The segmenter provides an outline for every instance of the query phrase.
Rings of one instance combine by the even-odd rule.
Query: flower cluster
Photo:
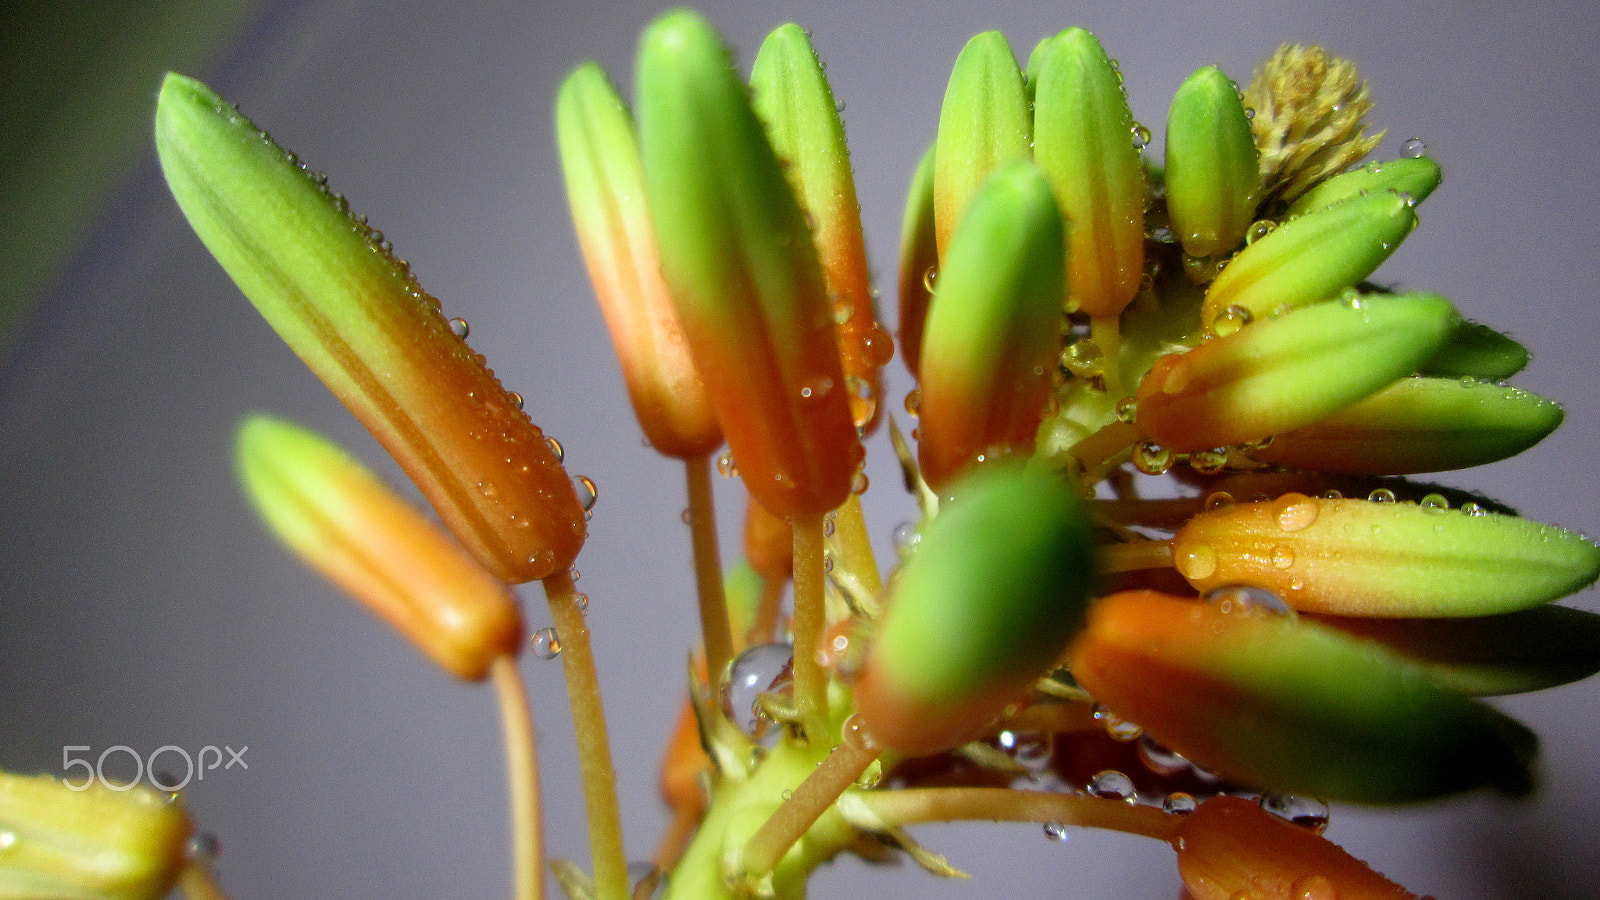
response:
[[[1159,161],[1125,96],[1118,64],[1081,28],[1045,37],[1022,65],[998,31],[975,36],[956,58],[933,143],[912,178],[901,239],[897,349],[876,310],[839,108],[806,32],[790,24],[771,32],[744,79],[718,34],[694,12],[659,17],[641,37],[632,108],[597,65],[574,70],[556,97],[556,130],[573,223],[642,428],[652,448],[684,463],[702,637],[661,781],[676,821],[642,878],[628,871],[583,597],[572,584],[594,486],[567,476],[561,457],[382,238],[316,175],[197,81],[169,75],[156,114],[157,143],[168,184],[196,232],[264,317],[398,460],[438,513],[442,529],[321,438],[266,416],[251,417],[239,432],[239,475],[266,523],[292,550],[375,611],[453,677],[494,682],[506,717],[518,900],[543,896],[544,862],[534,736],[514,661],[525,645],[565,663],[589,813],[592,870],[557,859],[547,865],[571,899],[803,897],[810,872],[839,853],[906,854],[935,875],[960,873],[904,830],[920,822],[987,819],[1110,829],[1168,842],[1193,900],[1402,898],[1412,896],[1322,837],[1330,801],[1395,804],[1487,787],[1516,795],[1533,790],[1534,734],[1476,697],[1548,688],[1600,670],[1600,617],[1551,604],[1600,576],[1600,548],[1582,536],[1524,519],[1488,499],[1406,477],[1479,465],[1521,453],[1561,424],[1556,404],[1504,384],[1529,358],[1515,340],[1460,317],[1447,298],[1386,288],[1369,279],[1411,230],[1442,172],[1415,141],[1395,160],[1369,163],[1368,91],[1351,65],[1312,47],[1282,47],[1244,88],[1207,66],[1177,87]],[[216,891],[175,849],[190,829],[181,809],[137,795],[74,797],[132,822],[99,835],[45,797],[59,784],[1,777],[0,896],[155,898],[175,881]],[[897,535],[895,566],[881,571],[862,524],[866,448],[889,444],[921,519]],[[712,515],[710,469],[716,463],[748,492],[744,564],[724,570]],[[556,624],[527,640],[509,585],[541,580]],[[906,435],[885,401],[882,372],[897,350],[915,380]],[[85,875],[99,839],[117,877]]]

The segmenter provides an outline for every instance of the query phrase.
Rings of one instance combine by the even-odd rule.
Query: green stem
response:
[[[863,803],[887,825],[900,826],[920,823],[977,820],[1037,822],[1113,830],[1171,842],[1182,819],[1148,806],[1133,804],[1117,799],[1051,792],[1014,790],[1001,788],[924,788],[904,790],[863,792],[860,796]]]
[[[835,747],[808,777],[800,783],[751,838],[743,849],[742,864],[746,876],[758,878],[772,871],[788,851],[807,831],[861,775],[880,753],[879,749],[853,744],[848,740]]]
[[[732,640],[722,576],[710,477],[710,458],[708,453],[684,460],[686,470],[689,518],[702,634],[709,677],[714,685],[732,657]]]
[[[1100,469],[1127,451],[1141,438],[1134,426],[1120,421],[1112,422],[1080,441],[1068,451],[1079,462],[1091,483],[1101,477]]]
[[[1091,338],[1100,349],[1103,363],[1102,376],[1107,394],[1113,397],[1121,395],[1121,349],[1120,320],[1117,315],[1097,318],[1092,318],[1090,324]]]
[[[825,556],[822,514],[796,514],[792,521],[794,548],[793,680],[797,713],[809,741],[825,741],[828,715],[826,675],[817,658],[825,625]]]
[[[491,673],[499,700],[506,745],[512,821],[514,896],[518,900],[543,900],[544,895],[542,819],[539,802],[539,780],[533,720],[525,688],[514,658],[506,653],[491,663]]]
[[[630,895],[613,766],[597,674],[584,615],[568,570],[559,570],[543,580],[560,645],[588,814],[592,862],[594,869],[597,900],[628,900]]]
[[[1102,574],[1112,574],[1156,568],[1171,567],[1173,558],[1171,541],[1152,540],[1133,543],[1102,545],[1097,548],[1098,571]]]

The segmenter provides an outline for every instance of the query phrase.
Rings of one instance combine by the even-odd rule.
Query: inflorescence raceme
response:
[[[1369,162],[1368,91],[1351,64],[1314,47],[1284,46],[1241,88],[1215,67],[1199,68],[1172,97],[1162,160],[1126,101],[1118,64],[1081,28],[1045,37],[1022,66],[999,32],[976,35],[957,56],[933,143],[912,178],[901,239],[898,349],[917,386],[905,400],[909,436],[884,401],[881,371],[896,349],[875,308],[839,109],[806,32],[786,24],[763,43],[747,82],[708,23],[682,10],[661,16],[641,37],[632,108],[594,64],[573,71],[556,98],[556,129],[574,225],[642,427],[654,449],[684,462],[702,638],[661,781],[675,820],[642,879],[628,872],[590,638],[570,568],[584,541],[593,483],[567,477],[561,457],[383,240],[315,175],[200,83],[172,74],[161,91],[155,133],[167,181],[196,232],[272,326],[386,446],[434,505],[446,532],[317,435],[260,415],[240,429],[239,471],[264,520],[298,554],[375,611],[454,677],[494,682],[507,720],[517,897],[542,897],[546,866],[572,899],[803,897],[808,874],[838,853],[906,854],[936,875],[960,872],[905,831],[916,823],[970,819],[1034,821],[1058,839],[1071,827],[1102,827],[1169,842],[1194,900],[1317,900],[1411,896],[1322,837],[1330,800],[1392,805],[1488,786],[1513,795],[1532,791],[1533,733],[1474,697],[1540,689],[1600,670],[1600,617],[1552,604],[1600,575],[1600,550],[1588,538],[1524,519],[1480,496],[1403,477],[1475,466],[1521,453],[1560,425],[1558,405],[1502,383],[1529,359],[1515,340],[1462,318],[1443,296],[1383,288],[1368,279],[1414,227],[1442,173],[1415,140],[1395,160]],[[52,780],[0,778],[0,898],[54,890],[92,898],[157,898],[179,877],[199,897],[219,893],[183,845],[187,820],[138,793],[50,799]],[[590,825],[592,868],[544,858],[532,726],[513,660],[527,644],[563,661],[574,708]],[[882,572],[863,531],[863,458],[873,440],[893,448],[921,517],[898,531],[893,570]],[[722,570],[708,472],[715,466],[748,489],[743,564]],[[527,638],[508,584],[542,580],[556,625]],[[98,843],[114,851],[97,871],[73,850]],[[1144,499],[1158,475],[1177,495]]]

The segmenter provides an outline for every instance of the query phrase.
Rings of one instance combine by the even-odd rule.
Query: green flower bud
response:
[[[1549,605],[1506,614],[1452,619],[1388,619],[1349,617],[1318,617],[1316,621],[1356,637],[1375,642],[1421,666],[1435,683],[1450,690],[1471,695],[1499,695],[1536,691],[1584,679],[1600,670],[1600,615],[1563,606]]]
[[[1486,706],[1436,687],[1415,667],[1366,642],[1293,618],[1138,591],[1113,595],[1092,605],[1087,628],[1072,645],[1069,667],[1078,683],[1120,718],[1139,724],[1150,737],[1210,770],[1252,786],[1351,802],[1390,803],[1423,800],[1488,784],[1519,795],[1532,789],[1529,766],[1537,740],[1525,727]]]
[[[991,468],[963,481],[938,516],[927,526],[917,550],[903,566],[893,586],[884,618],[878,623],[861,678],[855,683],[855,701],[869,733],[881,744],[904,753],[924,756],[971,740],[1009,703],[1017,700],[1053,662],[1082,623],[1093,571],[1091,525],[1070,485],[1051,473],[1010,468]]]
[[[931,287],[937,272],[938,258],[934,207],[934,148],[930,146],[923,156],[913,175],[903,214],[899,266],[899,326],[898,343],[903,360],[914,378],[918,373],[925,319],[933,294]]]
[[[1485,325],[1463,320],[1447,339],[1445,345],[1418,371],[1421,375],[1449,378],[1471,378],[1489,381],[1500,381],[1510,377],[1523,369],[1531,358],[1529,351],[1516,340]]]
[[[1294,201],[1283,214],[1286,220],[1348,198],[1365,194],[1393,191],[1409,197],[1418,204],[1428,197],[1442,180],[1442,170],[1437,162],[1425,156],[1370,163],[1353,171],[1333,176],[1321,182]]]
[[[971,463],[993,461],[1013,452],[1030,453],[1053,381],[1060,326],[1059,304],[1064,282],[1062,255],[1063,228],[1049,187],[1034,164],[1017,160],[998,169],[978,192],[946,252],[938,292],[930,308],[922,346],[919,461],[924,479],[939,490]]]
[[[1253,453],[1258,460],[1281,466],[1347,474],[1406,474],[1467,468],[1515,456],[1539,442],[1559,426],[1564,416],[1558,404],[1520,389],[1483,382],[1436,378],[1402,378],[1376,393],[1301,428],[1277,434],[1269,445]]]
[[[586,520],[570,479],[539,429],[441,314],[438,300],[425,294],[379,234],[348,213],[348,206],[234,109],[197,81],[169,73],[162,87],[156,114],[156,141],[165,180],[196,233],[270,325],[395,458],[456,536],[487,569],[509,584],[539,579],[570,565],[586,538]]]
[[[1202,310],[1202,324],[1213,329],[1219,318],[1235,307],[1259,318],[1277,311],[1292,309],[1327,300],[1363,281],[1384,261],[1415,226],[1417,220],[1410,201],[1396,193],[1386,191],[1351,198],[1289,220],[1237,253],[1210,285]]]
[[[935,224],[939,254],[942,259],[973,195],[991,172],[1006,161],[1028,157],[1032,130],[1022,75],[1008,42],[999,31],[990,31],[973,36],[958,55],[943,99],[936,142],[934,184]]]
[[[1173,537],[1174,564],[1179,572],[1200,592],[1236,583],[1269,587],[1297,610],[1351,616],[1440,618],[1497,614],[1541,605],[1583,588],[1600,576],[1600,547],[1581,535],[1513,516],[1483,513],[1474,509],[1363,500],[1317,498],[1291,493],[1272,501],[1234,503],[1197,514]]]
[[[804,30],[791,22],[772,31],[761,46],[750,75],[754,106],[780,159],[787,160],[786,175],[808,217],[834,311],[845,378],[851,381],[852,412],[859,427],[870,430],[879,419],[880,368],[892,357],[894,343],[878,323],[871,289],[859,209],[842,122],[822,66]]]
[[[1175,94],[1169,110],[1165,151],[1167,205],[1173,228],[1188,256],[1210,257],[1226,255],[1239,246],[1253,220],[1260,183],[1258,155],[1244,106],[1232,81],[1216,67],[1204,67],[1186,79]]]
[[[1154,442],[1181,452],[1252,442],[1310,424],[1378,390],[1412,372],[1435,352],[1458,319],[1449,301],[1435,295],[1417,294],[1367,297],[1354,304],[1322,303],[1249,324],[1230,335],[1211,340],[1186,353],[1160,357],[1141,383],[1137,395],[1137,428]]]
[[[1144,219],[1146,191],[1135,127],[1117,71],[1094,36],[1081,28],[1065,30],[1040,46],[1034,109],[1034,156],[1055,194],[1065,220],[1071,223],[1068,239],[1068,304],[1093,317],[1116,317],[1137,293],[1143,273]]]
[[[158,900],[171,890],[183,865],[191,826],[181,807],[166,794],[144,785],[109,785],[84,775],[82,787],[47,776],[24,776],[0,771],[0,899],[59,898],[63,900]]]
[[[675,10],[660,17],[645,31],[639,50],[637,104],[646,181],[666,278],[674,297],[695,364],[706,385],[742,477],[756,499],[777,516],[825,512],[844,502],[862,454],[850,408],[825,281],[803,214],[718,34],[696,13]]]

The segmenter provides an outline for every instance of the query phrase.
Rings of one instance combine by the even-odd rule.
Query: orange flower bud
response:
[[[542,434],[476,353],[461,339],[383,239],[265,135],[198,81],[169,74],[160,93],[156,119],[157,147],[166,181],[194,230],[269,324],[397,460],[456,536],[483,565],[504,581],[515,583],[542,578],[572,563],[587,536],[583,511],[568,476]]]
[[[244,487],[266,524],[302,560],[389,623],[448,672],[467,681],[484,678],[493,659],[519,651],[522,634],[521,615],[508,587],[488,574],[451,539],[353,459],[318,436],[290,424],[260,415],[246,420],[238,435],[237,464]]]
[[[1183,820],[1175,840],[1180,875],[1192,900],[1416,900],[1413,896],[1322,836],[1272,815],[1252,801],[1229,795],[1209,798]]]

